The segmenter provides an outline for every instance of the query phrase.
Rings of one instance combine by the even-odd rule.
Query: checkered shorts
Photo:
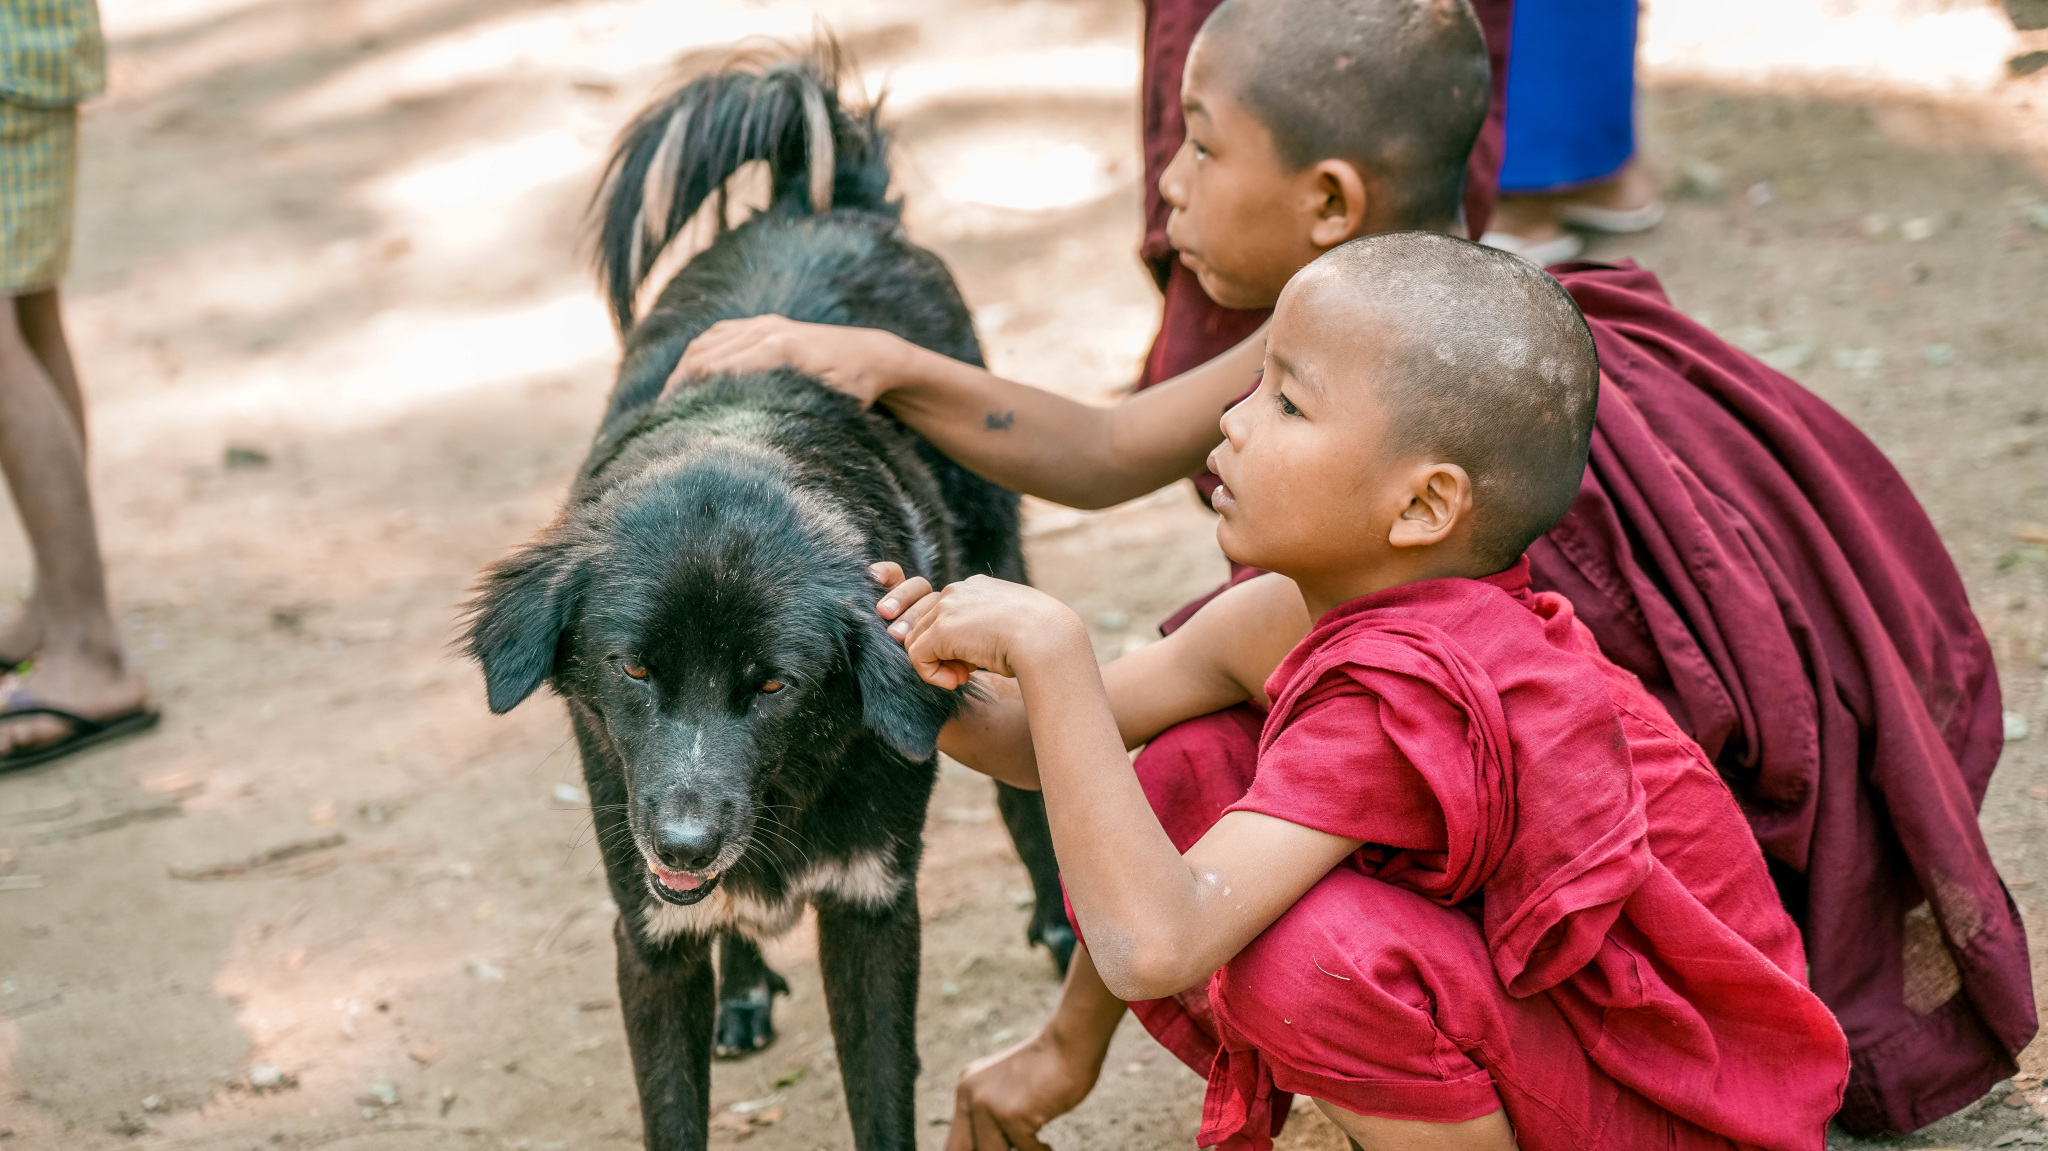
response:
[[[0,100],[0,294],[53,286],[66,272],[70,253],[77,164],[77,108],[36,108]]]

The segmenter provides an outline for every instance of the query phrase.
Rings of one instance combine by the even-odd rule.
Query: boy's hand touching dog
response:
[[[899,566],[887,563],[874,565],[870,572],[891,589],[877,607],[890,624],[887,632],[904,645],[920,678],[948,690],[964,686],[975,669],[1015,678],[1019,661],[1050,646],[1065,645],[1087,653],[1092,668],[1092,649],[1085,627],[1073,611],[1055,598],[1026,586],[978,575],[935,592],[923,577],[904,580]]]
[[[775,314],[717,322],[693,340],[663,388],[662,398],[668,398],[695,380],[712,376],[764,371],[786,366],[816,378],[834,390],[852,397],[868,408],[902,373],[902,363],[915,347],[892,333],[876,329],[797,322]]]

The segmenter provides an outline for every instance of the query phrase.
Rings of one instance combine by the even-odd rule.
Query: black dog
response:
[[[835,54],[756,71],[732,69],[688,83],[638,118],[614,152],[603,197],[600,267],[627,349],[606,418],[560,517],[524,549],[486,571],[472,607],[470,651],[484,667],[492,710],[507,711],[546,681],[568,702],[614,900],[620,993],[650,1149],[705,1146],[712,1053],[752,1051],[772,1039],[768,1009],[782,981],[764,965],[754,941],[789,929],[807,904],[817,908],[822,972],[856,1145],[864,1150],[914,1147],[915,1014],[920,928],[915,886],[926,807],[935,781],[934,738],[961,700],[920,681],[875,614],[870,562],[891,558],[941,584],[978,572],[1022,579],[1017,497],[969,474],[896,422],[787,369],[704,382],[663,403],[657,397],[687,343],[716,320],[762,314],[882,328],[953,357],[981,362],[969,315],[942,261],[905,239],[887,191],[886,142],[873,116],[840,105]],[[1039,904],[1029,931],[1064,963],[1072,948],[1039,797],[1004,788],[998,804],[1032,873]],[[644,320],[633,323],[633,300],[658,252],[715,196],[719,235],[666,286]],[[722,188],[743,162],[766,160],[774,193],[768,209],[727,231]],[[712,940],[719,938],[721,988],[713,989]]]

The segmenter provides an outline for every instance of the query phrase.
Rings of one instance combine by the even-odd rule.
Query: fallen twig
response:
[[[122,827],[132,823],[175,817],[182,814],[182,808],[176,803],[129,809],[44,832],[32,838],[29,842],[36,845],[46,845],[73,840]]]
[[[193,868],[169,867],[168,872],[172,878],[191,881],[200,881],[239,877],[276,864],[315,852],[339,846],[346,842],[346,837],[339,832],[315,838],[291,842],[255,853],[243,860],[216,864]]]

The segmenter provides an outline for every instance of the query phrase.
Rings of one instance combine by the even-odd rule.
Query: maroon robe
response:
[[[2001,694],[1991,654],[1950,557],[1919,503],[1884,455],[1845,418],[1809,392],[1675,311],[1652,275],[1627,261],[1617,267],[1582,262],[1552,268],[1590,321],[1604,375],[1589,469],[1572,512],[1530,551],[1537,586],[1567,594],[1610,658],[1639,675],[1713,759],[1738,794],[1806,938],[1813,987],[1841,1019],[1855,1060],[1840,1122],[1856,1133],[1908,1132],[1970,1103],[2007,1074],[2037,1027],[2024,927],[1993,866],[1975,817],[2003,744]]]
[[[1847,1047],[1833,1017],[1805,985],[1802,946],[1727,785],[1636,678],[1604,657],[1562,596],[1531,593],[1527,563],[1484,580],[1436,579],[1384,590],[1326,614],[1269,679],[1270,714],[1239,708],[1174,727],[1139,755],[1135,770],[1169,837],[1184,851],[1226,811],[1250,810],[1365,843],[1200,988],[1132,1006],[1151,1032],[1210,1081],[1199,1145],[1259,1151],[1284,1120],[1288,1093],[1305,1093],[1358,1113],[1446,1124],[1504,1109],[1525,1151],[1730,1151],[1737,1146],[1820,1151],[1847,1074]]]

